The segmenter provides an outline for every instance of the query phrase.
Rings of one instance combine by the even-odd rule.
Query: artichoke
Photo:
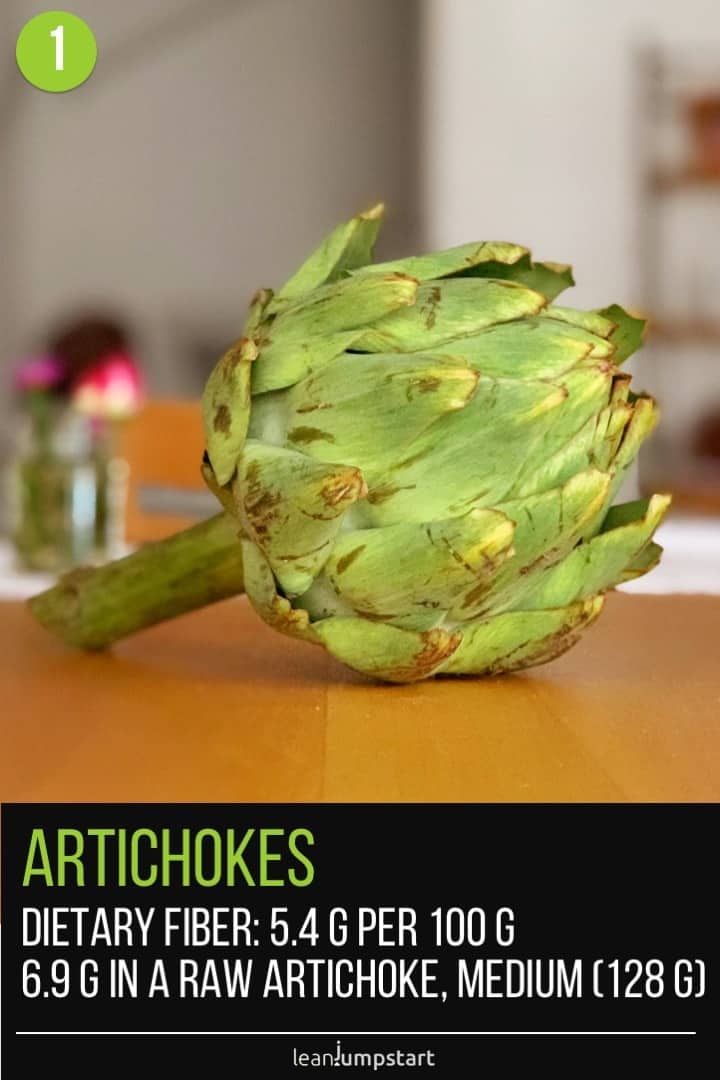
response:
[[[252,301],[242,337],[220,360],[204,388],[203,409],[206,437],[204,477],[225,511],[215,526],[219,559],[233,585],[198,593],[198,575],[214,573],[201,528],[170,591],[159,570],[163,544],[155,545],[156,573],[145,574],[143,589],[154,593],[154,608],[131,628],[243,588],[258,615],[278,631],[321,645],[344,664],[377,679],[404,683],[437,675],[498,674],[547,662],[568,649],[601,612],[606,591],[653,568],[662,550],[651,540],[670,503],[668,495],[612,506],[631,461],[657,421],[653,399],[633,392],[622,364],[640,345],[645,323],[617,306],[587,312],[556,305],[556,296],[574,282],[569,266],[533,261],[527,249],[511,243],[483,242],[384,263],[371,262],[383,206],[376,206],[336,228],[279,291],[261,290]],[[116,637],[108,609],[100,619],[88,610],[83,637],[82,592],[106,568],[74,580],[75,642],[99,645]],[[49,617],[41,599],[35,613],[59,633],[65,618]],[[185,585],[195,598],[173,608]]]

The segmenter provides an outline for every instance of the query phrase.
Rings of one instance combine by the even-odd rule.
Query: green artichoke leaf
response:
[[[585,425],[607,407],[611,398],[614,374],[613,369],[604,362],[589,361],[574,368],[554,380],[565,392],[565,399],[555,415],[554,422],[546,431],[536,455],[525,463],[517,478],[511,494],[519,496],[519,489],[525,487],[537,468],[564,449],[583,429]]]
[[[288,301],[292,301],[325,284],[335,281],[348,272],[371,263],[374,245],[384,215],[384,204],[379,203],[338,226],[331,232],[277,293],[270,308],[270,312],[281,310]]]
[[[351,668],[373,678],[399,683],[407,683],[426,678],[435,673],[460,645],[461,635],[438,628],[420,632],[406,630],[361,618],[345,617],[332,617],[313,624],[313,632],[331,654]]]
[[[604,597],[597,596],[555,609],[507,612],[464,625],[461,644],[441,670],[443,674],[492,675],[517,670],[547,662],[562,654],[574,645],[582,631],[596,619],[602,609]]]
[[[634,316],[618,305],[614,304],[599,311],[600,315],[612,321],[615,327],[611,333],[609,339],[615,349],[614,362],[619,365],[640,348],[643,342],[646,325],[646,320],[640,317]]]
[[[254,543],[246,539],[241,541],[243,562],[243,575],[245,592],[253,608],[266,623],[281,633],[314,643],[318,641],[306,611],[293,608],[289,600],[278,593],[273,573],[264,555]]]
[[[619,507],[610,511],[607,520],[608,528],[590,540],[578,546],[561,562],[549,570],[539,573],[520,602],[523,611],[562,607],[603,592],[622,582],[627,568],[636,566],[639,557],[667,512],[671,499],[666,495],[654,495],[650,499],[633,503],[631,508]],[[614,520],[622,523],[613,527]]]
[[[366,327],[409,305],[414,305],[418,291],[418,282],[413,278],[395,273],[385,275],[373,273],[338,281],[318,288],[282,310],[264,330],[263,335],[256,343],[260,352],[270,344],[295,348],[304,340]]]
[[[462,276],[483,277],[512,280],[524,285],[542,294],[547,300],[552,301],[562,292],[575,284],[570,265],[547,262],[533,262],[527,254],[512,264],[487,262],[461,271]]]
[[[300,453],[248,439],[232,486],[238,515],[247,535],[261,548],[280,586],[288,596],[301,594],[308,589],[330,555],[345,511],[366,493],[365,481],[358,469],[342,465],[320,463]]]
[[[470,272],[475,268],[481,268],[488,265],[494,268],[516,266],[521,263],[526,267],[531,264],[527,248],[511,243],[496,241],[472,242],[435,252],[418,256],[411,256],[387,262],[378,263],[369,268],[374,272],[385,273],[399,272],[415,278],[422,283]],[[501,277],[505,275],[500,273],[487,275]]]
[[[207,452],[217,482],[222,488],[233,478],[246,436],[249,422],[251,390],[251,366],[258,353],[254,344],[249,338],[242,338],[224,354],[207,380],[202,399],[202,410]]]
[[[269,305],[273,298],[273,290],[267,289],[259,289],[252,298],[249,306],[244,327],[244,336],[250,338],[254,338],[259,332],[266,317]]]
[[[264,394],[294,385],[312,372],[326,365],[351,348],[362,331],[352,330],[344,332],[305,338],[294,342],[280,341],[276,343],[272,341],[262,347],[252,369],[252,392],[254,396]]]
[[[441,416],[464,408],[475,392],[479,377],[469,366],[445,357],[417,353],[410,355],[384,354],[359,354],[337,360],[305,379],[289,392],[287,445],[322,461],[343,460],[362,469],[369,484],[406,446]]]
[[[591,466],[603,471],[609,471],[625,429],[632,415],[632,408],[627,401],[629,379],[625,376],[614,376],[609,404],[596,415],[591,415],[579,430],[571,434],[567,440],[546,459],[538,461],[536,468],[518,484],[514,493],[520,498],[550,490],[565,483],[569,478]]]
[[[407,352],[432,350],[448,342],[477,332],[490,326],[537,313],[545,306],[546,300],[541,294],[513,281],[478,278],[454,278],[449,280],[431,281],[419,287],[415,302],[388,315],[367,327],[355,344],[355,348],[369,352]],[[352,280],[367,282],[373,275],[366,275]]]
[[[658,410],[654,399],[645,395],[637,395],[632,402],[630,418],[617,444],[617,449],[612,462],[614,477],[610,490],[608,506],[611,503],[621,486],[629,468],[634,461],[643,442],[653,432],[658,420]]]
[[[421,282],[452,277],[480,277],[515,280],[541,293],[548,299],[554,299],[561,291],[574,284],[571,267],[564,264],[550,263],[533,263],[528,249],[516,244],[497,241],[487,241],[465,244],[425,255],[409,257],[378,264],[373,269],[384,272],[396,271],[411,275]]]
[[[600,530],[604,518],[624,480],[629,467],[634,460],[642,442],[652,431],[657,419],[657,411],[653,399],[637,396],[631,403],[628,399],[630,379],[629,375],[614,376],[610,403],[598,416],[594,431],[589,435],[590,445],[589,451],[590,463],[611,474],[611,481],[603,504],[589,522],[583,538],[591,537]],[[569,443],[551,458],[551,465],[557,468],[563,454],[566,469],[579,462],[576,456],[588,441],[587,424]],[[547,468],[540,469],[540,479],[545,482],[548,478]],[[534,480],[536,490],[545,489],[537,476]]]
[[[642,498],[613,506],[608,509],[598,533],[606,533],[628,525],[632,525],[644,520],[648,512],[650,498]]]
[[[561,487],[539,494],[502,503],[496,507],[515,524],[513,557],[502,563],[492,577],[484,593],[468,594],[457,608],[450,612],[450,620],[464,621],[493,614],[516,605],[518,596],[522,595],[530,581],[542,570],[561,561],[584,536],[588,526],[602,511],[610,485],[611,476],[596,469],[588,469],[573,476]]]
[[[201,466],[201,472],[207,486],[211,492],[218,500],[226,511],[236,516],[236,508],[231,485],[222,486],[218,484],[216,477],[209,459],[209,455],[205,451]]]
[[[477,334],[469,335],[443,346],[443,352],[461,357],[484,376],[503,378],[553,379],[587,359],[610,357],[613,352],[612,346],[606,341],[577,328],[536,317],[529,317],[518,320],[495,325]]]
[[[552,305],[546,308],[542,315],[542,317],[583,329],[589,333],[604,339],[609,339],[618,326],[614,321],[598,312],[592,311],[583,311],[571,308]]]
[[[367,524],[378,526],[408,521],[423,522],[461,515],[474,507],[492,507],[508,497],[521,470],[535,456],[567,395],[564,388],[542,381],[481,378],[474,396],[462,410],[445,415],[404,449],[395,452],[394,464],[373,481],[368,478],[369,494],[361,509]]]
[[[631,377],[625,373],[614,375],[610,400],[607,407],[599,413],[593,440],[593,456],[599,468],[609,469],[616,457],[622,437],[632,417],[633,409],[629,399]]]
[[[439,624],[448,610],[469,589],[488,586],[497,568],[512,551],[513,523],[499,511],[476,509],[460,517],[425,524],[405,523],[377,529],[354,530],[341,535],[325,568],[326,577],[342,601],[363,617],[411,630],[427,630]]]
[[[658,565],[663,552],[662,546],[652,541],[639,553],[625,569],[622,574],[622,582],[633,580],[647,573]]]

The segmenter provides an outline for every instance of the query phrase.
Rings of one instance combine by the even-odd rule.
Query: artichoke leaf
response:
[[[463,409],[472,398],[478,383],[478,374],[461,362],[431,355],[360,354],[331,363],[290,390],[287,420],[287,445],[322,461],[343,460],[362,469],[369,484],[415,438],[431,426],[438,417]]]
[[[254,344],[249,338],[242,338],[224,354],[207,380],[202,399],[202,411],[207,451],[217,483],[223,487],[232,479],[244,444],[249,423],[251,392],[251,366],[258,353]]]
[[[513,281],[478,278],[455,278],[428,282],[419,287],[415,303],[395,311],[367,327],[356,343],[355,348],[370,352],[405,352],[437,350],[438,346],[479,331],[495,324],[538,313],[546,305],[546,299],[539,293]],[[367,282],[373,275],[365,275],[354,280]]]
[[[259,332],[268,312],[268,308],[273,298],[273,290],[265,288],[257,291],[252,298],[248,310],[244,327],[244,335],[249,338],[253,338]]]
[[[379,203],[338,226],[330,233],[277,293],[270,309],[271,312],[280,310],[284,305],[325,284],[333,282],[348,272],[371,263],[374,245],[383,218],[384,204]]]
[[[621,438],[632,414],[632,408],[627,402],[628,385],[625,377],[614,376],[609,404],[596,415],[591,415],[580,429],[572,434],[547,458],[538,462],[534,470],[518,485],[514,492],[517,497],[524,497],[550,490],[565,483],[570,477],[592,466],[606,472],[610,470]]]
[[[376,264],[366,269],[374,272],[385,273],[399,272],[415,278],[422,283],[434,280],[472,272],[474,268],[481,268],[488,265],[494,268],[517,266],[521,264],[528,266],[530,261],[527,248],[515,244],[498,241],[486,241],[484,242],[472,242],[435,252],[418,256],[413,256]],[[504,276],[501,272],[490,276]]]
[[[553,379],[586,360],[611,357],[613,350],[609,342],[576,328],[536,317],[530,317],[496,325],[478,333],[455,340],[441,347],[444,354],[459,356],[483,375],[496,378]]]
[[[614,478],[609,495],[608,505],[611,503],[621,486],[630,467],[634,461],[643,442],[653,432],[658,420],[658,411],[656,403],[650,396],[636,396],[630,406],[630,416],[620,437],[616,442],[617,447],[612,463]]]
[[[409,305],[414,305],[418,291],[418,282],[413,278],[399,274],[380,274],[372,273],[353,278],[348,278],[317,288],[282,310],[265,329],[264,336],[256,341],[260,351],[269,344],[295,347],[304,340],[366,327]]]
[[[534,460],[557,411],[566,399],[566,391],[561,387],[542,381],[480,379],[475,395],[462,410],[445,415],[403,450],[395,451],[395,464],[376,479],[368,479],[369,495],[362,509],[368,524],[386,525],[404,521],[423,522],[461,515],[474,507],[492,507],[507,498],[521,470],[530,458]]]
[[[646,320],[641,317],[635,316],[618,305],[614,304],[599,311],[600,315],[612,321],[615,327],[610,334],[609,339],[615,349],[614,362],[619,365],[640,348],[643,342],[646,325]]]
[[[280,632],[289,636],[316,643],[317,639],[306,610],[292,608],[289,600],[279,594],[272,571],[265,557],[255,544],[247,540],[242,540],[243,572],[245,592],[253,608],[266,623]]]
[[[351,668],[370,677],[396,683],[407,683],[426,678],[435,673],[460,645],[461,635],[438,628],[420,632],[405,630],[360,618],[344,617],[332,617],[313,624],[312,628],[317,637],[331,654]]]
[[[331,362],[352,347],[360,332],[355,329],[334,334],[309,337],[292,343],[271,341],[262,347],[252,369],[252,395],[257,396],[295,385],[309,374]],[[253,410],[258,406],[253,402]]]
[[[618,326],[614,321],[599,312],[591,311],[586,311],[554,305],[546,308],[542,315],[542,317],[567,324],[584,330],[600,338],[609,339]]]
[[[520,602],[524,611],[564,606],[608,590],[623,581],[626,568],[637,565],[637,560],[666,514],[671,501],[669,495],[654,495],[649,500],[633,503],[631,508],[619,507],[611,510],[606,521],[607,528],[593,538],[575,548],[562,562],[537,576]],[[613,521],[623,522],[613,528]]]
[[[563,559],[584,536],[588,526],[602,513],[611,480],[610,475],[595,469],[588,469],[573,477],[561,487],[536,495],[499,504],[497,508],[515,524],[513,557],[498,567],[485,593],[476,599],[470,594],[460,607],[450,612],[451,620],[467,620],[498,612],[515,604],[535,575]]]
[[[410,257],[376,265],[372,268],[382,272],[397,271],[410,275],[422,282],[451,277],[482,277],[514,280],[541,293],[548,299],[553,299],[566,288],[574,284],[571,267],[564,264],[548,263],[533,263],[528,249],[515,244],[498,241],[487,241],[461,245],[425,255]]]
[[[512,551],[514,525],[505,515],[495,510],[476,509],[460,517],[425,524],[405,523],[377,529],[355,530],[341,534],[325,570],[326,576],[341,600],[362,616],[407,629],[426,630],[439,624],[448,610],[469,589],[487,587],[498,567]]]
[[[542,294],[547,300],[552,301],[564,290],[575,284],[570,265],[546,262],[533,262],[528,254],[511,264],[499,262],[485,262],[462,271],[462,276],[485,277],[513,280]]]
[[[516,496],[532,482],[532,476],[544,463],[553,458],[581,433],[587,424],[595,420],[608,405],[612,395],[614,374],[612,369],[604,362],[589,361],[572,369],[553,381],[565,391],[565,398],[554,417],[554,422],[547,430],[535,455],[527,460],[511,493]]]
[[[555,609],[507,612],[473,622],[464,627],[462,643],[442,669],[442,674],[494,675],[548,662],[572,647],[583,630],[598,617],[603,605],[603,596],[596,596],[586,600]]]
[[[210,492],[216,497],[223,507],[225,511],[235,516],[237,512],[231,485],[222,486],[218,484],[208,455],[206,450],[201,465],[201,473]]]
[[[248,440],[242,455],[233,487],[237,513],[246,533],[263,552],[278,582],[287,595],[297,595],[308,589],[330,555],[344,514],[349,507],[366,493],[365,481],[358,469],[338,464],[322,464],[293,451]]]
[[[622,582],[633,580],[644,575],[657,566],[663,553],[663,547],[655,542],[651,542],[631,561],[622,573]]]

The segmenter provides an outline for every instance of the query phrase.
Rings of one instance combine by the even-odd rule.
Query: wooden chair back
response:
[[[207,491],[201,473],[204,439],[200,405],[196,402],[176,400],[150,400],[138,415],[122,424],[118,442],[119,457],[127,463],[127,479],[125,525],[125,541],[132,545],[161,539],[196,522],[205,514],[152,506],[152,492],[163,493],[171,497],[162,501],[172,506],[173,496],[180,505],[188,495]]]

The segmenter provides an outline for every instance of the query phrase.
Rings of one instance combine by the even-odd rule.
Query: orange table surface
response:
[[[0,800],[7,801],[710,801],[720,800],[720,597],[611,595],[601,618],[574,649],[551,664],[517,675],[482,680],[442,679],[406,686],[375,685],[343,668],[318,648],[280,636],[262,623],[241,598],[148,630],[117,646],[112,653],[91,655],[71,651],[47,635],[20,604],[0,603]]]

